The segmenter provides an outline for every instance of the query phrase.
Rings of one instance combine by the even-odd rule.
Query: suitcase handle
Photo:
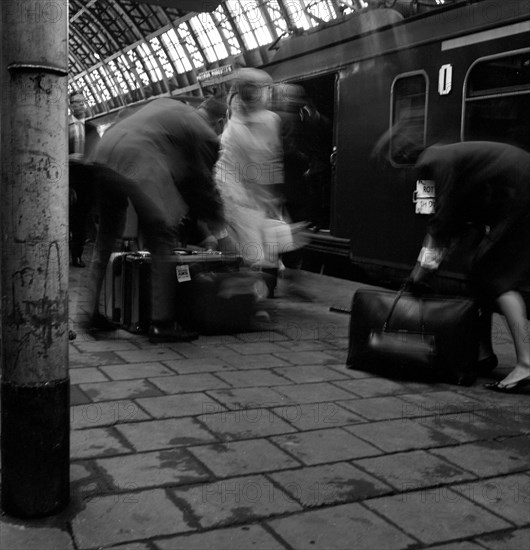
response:
[[[382,331],[387,333],[388,329],[388,325],[396,307],[399,300],[407,289],[409,284],[406,282],[400,289],[397,294],[392,304],[388,315],[383,325]],[[425,335],[425,327],[423,319],[423,300],[421,297],[417,297],[420,302],[420,316],[419,321],[421,333]]]

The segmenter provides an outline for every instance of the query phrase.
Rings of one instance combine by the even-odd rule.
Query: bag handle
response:
[[[398,292],[393,302],[388,315],[383,325],[383,332],[387,332],[389,323],[392,316],[399,300],[409,287],[408,279],[401,287]],[[425,328],[423,320],[423,299],[420,297],[417,298],[420,300],[420,320],[421,333],[424,334],[425,332]]]

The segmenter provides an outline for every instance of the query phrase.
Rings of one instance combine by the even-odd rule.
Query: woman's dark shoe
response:
[[[496,355],[492,353],[492,355],[477,361],[476,366],[478,372],[483,374],[488,373],[492,371],[497,367],[498,363],[498,359]]]
[[[493,391],[504,393],[517,393],[523,388],[530,385],[530,375],[524,378],[513,383],[503,384],[500,382],[496,382],[484,384],[484,387]]]
[[[153,323],[149,328],[148,333],[149,340],[151,343],[174,342],[189,342],[197,339],[199,335],[193,331],[188,331],[174,324],[169,324],[171,325]]]
[[[87,265],[84,262],[81,258],[82,257],[73,257],[72,260],[72,266],[74,267],[83,268]]]
[[[88,326],[88,329],[104,331],[114,331],[119,327],[100,313],[97,313],[92,316]]]

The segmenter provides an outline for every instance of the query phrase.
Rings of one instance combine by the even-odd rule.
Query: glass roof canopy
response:
[[[154,96],[183,94],[202,95],[201,76],[211,69],[235,66],[259,66],[268,61],[270,45],[290,33],[308,29],[367,7],[369,2],[357,0],[223,0],[213,12],[187,13],[171,8],[138,3],[132,0],[70,0],[70,91],[79,90],[83,92],[94,115],[107,112]]]

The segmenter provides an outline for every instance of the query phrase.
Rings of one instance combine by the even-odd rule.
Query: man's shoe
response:
[[[476,366],[478,372],[482,374],[486,374],[492,371],[497,367],[498,363],[498,359],[496,355],[492,354],[482,359],[477,361]]]
[[[184,330],[180,327],[173,324],[167,326],[163,325],[151,324],[148,331],[148,335],[150,343],[175,342],[189,342],[197,339],[199,335],[197,332]]]
[[[100,313],[95,313],[90,320],[87,328],[89,329],[103,331],[114,331],[119,327]]]
[[[83,268],[87,265],[84,262],[81,258],[82,257],[73,257],[72,260],[72,266],[74,267]]]

